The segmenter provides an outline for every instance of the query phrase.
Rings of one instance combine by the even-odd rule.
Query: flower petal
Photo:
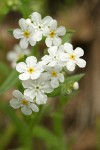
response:
[[[64,82],[64,75],[61,73],[59,73],[58,76],[59,81],[62,83]]]
[[[30,78],[30,74],[27,72],[20,74],[19,77],[20,80],[28,80]]]
[[[34,80],[38,78],[40,78],[38,77],[42,74],[41,73],[40,71],[36,71],[32,74],[31,75],[31,79]]]
[[[53,40],[53,45],[58,46],[60,45],[62,41],[60,37],[54,37]]]
[[[69,61],[69,63],[68,61],[66,66],[69,71],[74,71],[75,69],[75,63],[73,61]]]
[[[32,84],[33,86],[33,82],[30,78],[29,80],[23,81],[22,80],[22,84],[24,88],[28,88],[33,87]]]
[[[27,89],[24,91],[24,95],[28,96],[33,99],[35,98],[35,91],[32,89]]]
[[[65,35],[66,31],[66,28],[62,26],[61,25],[58,29],[57,27],[56,33],[58,36],[62,36]]]
[[[50,56],[48,55],[46,55],[42,57],[42,61],[43,61],[45,65],[49,63],[50,59]]]
[[[12,106],[15,110],[16,109],[20,108],[21,104],[20,103],[17,99],[11,99],[10,102],[11,108]]]
[[[32,67],[32,66],[36,65],[37,61],[37,58],[34,56],[30,56],[26,58],[26,62],[28,66],[28,67]]]
[[[84,52],[82,48],[78,47],[74,50],[74,54],[78,57],[80,57],[84,55]]]
[[[48,37],[47,37],[45,41],[45,42],[47,46],[47,47],[51,47],[52,45],[52,38]]]
[[[32,12],[31,18],[34,24],[35,23],[38,25],[40,25],[41,21],[41,15],[39,13],[35,12],[33,14]]]
[[[52,78],[51,82],[50,82],[52,87],[55,88],[57,88],[59,85],[59,83],[58,79],[54,78]]]
[[[52,56],[56,56],[57,54],[58,47],[57,46],[53,46],[48,49],[48,53]]]
[[[50,32],[50,30],[47,26],[43,28],[43,34],[44,36],[48,36]]]
[[[47,101],[47,95],[46,95],[42,92],[39,91],[37,94],[36,98],[36,102],[38,105],[43,104],[45,104]]]
[[[54,90],[53,89],[50,84],[50,82],[45,82],[45,84],[46,85],[42,86],[42,90],[46,93],[50,93]]]
[[[63,61],[68,61],[68,55],[66,53],[62,52],[61,52],[59,56],[60,60]]]
[[[14,90],[12,94],[12,95],[18,99],[19,100],[23,99],[24,95],[18,90]]]
[[[52,17],[48,16],[47,16],[43,18],[42,21],[42,25],[44,26],[48,26],[50,22],[52,19]]]
[[[31,115],[32,114],[32,110],[26,106],[22,106],[24,107],[21,107],[21,110],[23,114],[27,115]]]
[[[32,35],[30,38],[29,36],[29,42],[31,46],[34,46],[36,43],[36,41],[33,37]]]
[[[57,26],[57,22],[58,21],[55,20],[51,21],[52,23],[50,26],[51,31],[52,30],[56,30]]]
[[[28,22],[23,18],[22,17],[19,21],[19,26],[22,28],[20,29],[26,30],[28,25]]]
[[[15,29],[13,32],[13,36],[17,39],[23,38],[23,31],[20,29]]]
[[[86,65],[86,61],[83,59],[79,58],[76,60],[76,64],[81,68],[84,68]]]
[[[31,103],[30,106],[30,108],[33,110],[31,111],[38,112],[39,110],[39,109],[35,104]]]
[[[24,38],[21,39],[19,44],[22,49],[26,49],[28,46],[28,39]]]
[[[68,43],[65,43],[64,46],[65,51],[70,54],[71,53],[73,52],[73,48],[72,44]]]
[[[16,70],[20,73],[22,73],[26,71],[27,69],[27,65],[23,62],[21,62],[16,65]]]
[[[42,38],[42,31],[35,31],[37,32],[33,34],[32,38],[36,41],[40,41]]]

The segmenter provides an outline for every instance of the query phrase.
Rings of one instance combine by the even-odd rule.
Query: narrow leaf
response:
[[[9,74],[8,72],[8,77],[4,82],[2,86],[0,88],[0,94],[2,94],[6,91],[8,90],[15,85],[16,85],[16,84],[18,81],[18,73],[14,70]]]

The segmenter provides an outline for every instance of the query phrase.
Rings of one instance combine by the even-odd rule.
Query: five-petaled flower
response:
[[[84,68],[86,65],[86,61],[84,59],[80,58],[80,57],[84,55],[84,52],[82,48],[78,47],[74,50],[73,51],[73,47],[72,44],[68,43],[65,43],[63,49],[64,47],[64,51],[62,51],[62,53],[60,55],[61,62],[62,60],[65,64],[66,68],[70,71],[74,71],[75,69],[75,65],[77,65],[81,68]]]
[[[30,80],[32,79],[25,81],[22,82],[23,86],[26,90],[24,92],[25,95],[29,96],[33,99],[35,99],[35,100],[38,105],[43,104],[45,104],[47,101],[47,95],[44,93],[50,93],[54,90],[53,89],[50,84],[50,82],[45,79],[44,75],[41,75],[38,79],[34,80]]]
[[[37,63],[37,58],[33,56],[28,56],[30,57],[27,57],[25,62],[27,63],[21,62],[16,65],[16,70],[20,73],[22,74],[19,75],[19,79],[21,80],[25,80],[32,79],[33,80],[39,78],[39,76],[40,76],[42,71],[43,71],[42,63],[40,62],[41,63]]]
[[[46,26],[47,28],[52,20],[53,20],[52,17],[48,16],[47,16],[42,19],[41,15],[37,12],[35,12],[31,14],[31,18],[33,25],[33,26],[35,30],[35,34],[34,35],[37,41],[40,41],[42,39],[43,33],[45,29]]]
[[[7,55],[7,58],[11,63],[12,68],[15,68],[16,66],[17,61],[21,60],[23,57],[29,55],[31,53],[30,50],[31,49],[24,49],[26,50],[21,49],[19,45],[17,44],[16,44],[13,49],[14,50],[9,51]]]
[[[34,35],[35,31],[32,25],[26,20],[22,18],[22,19],[19,20],[19,24],[20,28],[14,29],[13,34],[13,36],[17,39],[21,39],[19,44],[22,49],[26,49],[26,47],[27,49],[29,42],[31,46],[34,46],[36,43],[36,38],[35,40]]]
[[[23,95],[20,91],[16,90],[14,90],[13,93],[12,93],[15,98],[12,98],[10,101],[10,105],[15,109],[21,108],[22,113],[24,113],[26,115],[31,115],[33,110],[33,112],[38,112],[39,110],[39,109],[35,103],[34,103],[33,99],[29,96]]]
[[[48,79],[49,81],[50,79],[50,83],[53,88],[57,88],[59,86],[59,82],[63,83],[64,81],[64,76],[62,72],[61,74],[62,68],[58,66],[53,67],[47,66],[45,66],[45,71],[47,71],[43,73],[44,77]]]
[[[48,47],[51,47],[52,45],[59,46],[60,45],[62,41],[60,37],[60,36],[64,36],[66,32],[66,31],[65,27],[61,26],[57,28],[57,21],[55,20],[53,20],[49,27],[45,27],[45,29],[43,33],[45,37],[46,36],[47,37],[45,42]]]

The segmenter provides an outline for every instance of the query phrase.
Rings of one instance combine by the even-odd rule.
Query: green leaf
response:
[[[8,90],[15,85],[16,85],[16,84],[18,81],[18,73],[14,70],[9,74],[8,72],[8,77],[0,88],[0,94],[4,94],[3,93]]]
[[[58,150],[59,150],[63,149],[61,150],[66,150],[66,147],[62,140],[62,139],[59,138],[52,133],[47,129],[41,126],[35,126],[33,131],[33,135],[36,136],[36,137],[41,139],[45,141],[46,142],[48,147],[50,148],[54,148]]]
[[[85,74],[83,73],[81,74],[79,74],[71,76],[66,78],[64,83],[66,83],[66,84],[70,82],[76,82],[77,80],[77,82],[83,77],[84,77]]]
[[[48,97],[54,97],[59,95],[60,93],[61,88],[60,85],[57,89],[56,87],[53,92],[47,94]]]
[[[10,69],[4,62],[0,62],[0,70],[2,74],[6,76],[6,74],[7,76],[10,71]]]
[[[66,42],[71,42],[71,39],[72,37],[75,32],[74,30],[68,30],[66,33],[66,35],[62,37],[62,44],[64,44]]]
[[[22,149],[27,150],[29,150],[27,149],[31,150],[32,143],[30,142],[32,142],[31,135],[28,125],[29,124],[24,123],[26,122],[20,118],[19,117],[15,111],[16,110],[14,110],[7,104],[5,104],[1,102],[0,105],[0,110],[4,111],[6,114],[10,119],[12,123],[17,131],[18,136],[19,134],[19,138],[21,142],[21,144],[25,147]]]

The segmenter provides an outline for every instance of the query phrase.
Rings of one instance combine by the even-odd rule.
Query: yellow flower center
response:
[[[30,36],[30,32],[26,30],[25,32],[24,30],[24,37],[28,38]]]
[[[28,101],[24,99],[20,102],[24,105],[28,105]]]
[[[52,39],[55,35],[55,31],[50,31],[49,35]]]
[[[54,77],[57,77],[57,73],[58,72],[54,71],[50,74]]]
[[[31,75],[35,70],[34,68],[29,68],[28,71]]]
[[[72,54],[68,57],[72,60],[75,60],[75,56],[76,55]]]

